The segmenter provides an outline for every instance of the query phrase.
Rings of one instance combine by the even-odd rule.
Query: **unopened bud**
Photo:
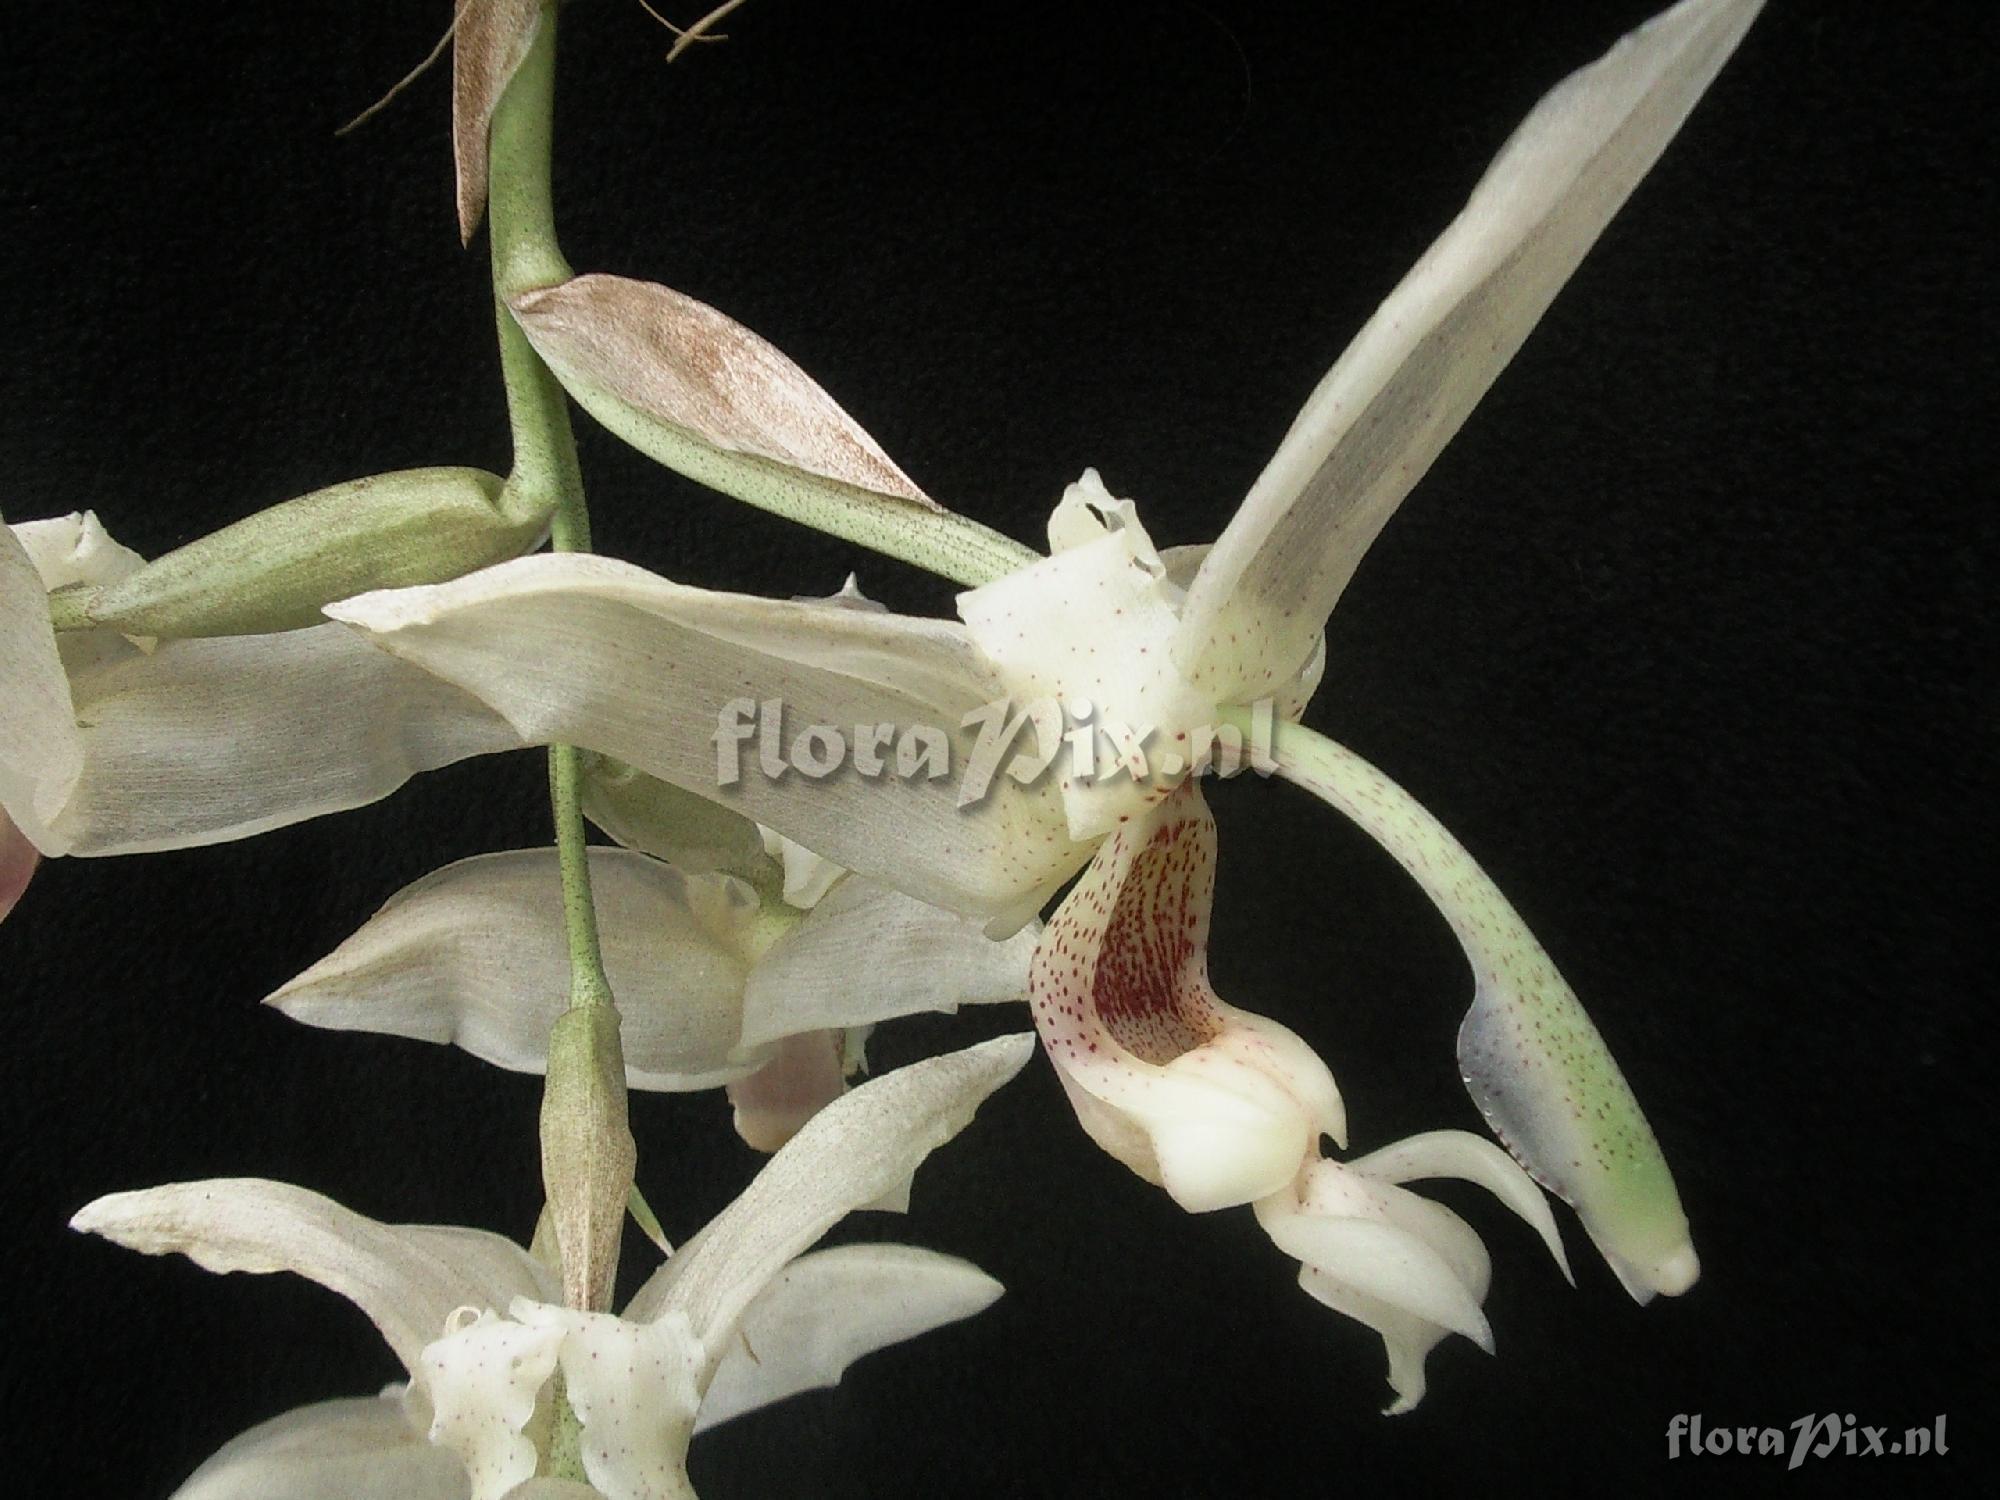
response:
[[[573,1007],[558,1018],[551,1033],[540,1129],[545,1194],[561,1259],[566,1304],[579,1310],[602,1311],[610,1307],[624,1222],[636,1167],[636,1148],[628,1123],[624,1067],[617,1010],[609,1004]]]

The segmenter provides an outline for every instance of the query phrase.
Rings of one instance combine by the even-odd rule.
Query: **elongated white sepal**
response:
[[[352,1301],[374,1324],[413,1375],[420,1352],[440,1334],[457,1308],[504,1308],[516,1297],[554,1298],[558,1292],[545,1271],[520,1247],[494,1234],[450,1226],[395,1226],[378,1223],[306,1189],[262,1179],[212,1179],[107,1195],[76,1213],[70,1226],[148,1255],[181,1253],[212,1273],[293,1271]]]
[[[401,1387],[393,1387],[381,1396],[332,1400],[298,1408],[249,1429],[216,1452],[171,1495],[170,1500],[349,1500],[359,1496],[388,1495],[400,1500],[465,1500],[467,1476],[455,1455],[434,1445],[406,1418]]]
[[[1303,662],[1366,549],[1514,354],[1604,227],[1665,148],[1755,18],[1762,0],[1687,0],[1624,38],[1598,62],[1574,74],[1545,97],[1505,146],[1460,214],[1380,308],[1314,392],[1201,568],[1190,590],[1173,656],[1198,689],[1242,704],[1275,691],[1280,679]]]
[[[874,1351],[977,1314],[1003,1294],[1001,1284],[966,1261],[919,1248],[895,1245],[852,1245],[802,1256],[783,1269],[748,1306],[736,1335],[724,1351],[700,1410],[696,1433],[801,1392],[834,1386],[853,1362]]]
[[[1492,1142],[1464,1131],[1440,1130],[1409,1137],[1344,1163],[1348,1170],[1394,1185],[1424,1179],[1453,1178],[1473,1182],[1487,1189],[1539,1235],[1567,1281],[1574,1282],[1556,1221],[1543,1192],[1516,1162]]]

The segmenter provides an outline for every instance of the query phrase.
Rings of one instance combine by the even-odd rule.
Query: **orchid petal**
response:
[[[587,555],[533,557],[502,564],[448,584],[364,595],[328,608],[384,649],[465,688],[505,717],[531,743],[575,743],[739,810],[843,866],[947,907],[985,916],[1007,911],[1021,921],[1023,900],[1079,865],[1087,853],[1064,838],[1060,795],[1048,787],[1015,790],[961,810],[952,778],[893,768],[813,777],[780,757],[779,775],[759,769],[767,733],[773,748],[807,728],[821,726],[845,736],[859,725],[936,730],[952,764],[966,762],[972,738],[960,721],[997,694],[993,681],[956,625],[805,601],[774,601],[676,586],[627,564]]]
[[[752,1300],[777,1273],[845,1214],[899,1187],[927,1156],[969,1123],[980,1102],[1023,1068],[1034,1048],[1032,1035],[1005,1036],[876,1077],[824,1108],[762,1169],[746,1190],[644,1285],[625,1313],[628,1318],[647,1321],[676,1310],[687,1315],[693,1332],[717,1358]]]
[[[911,481],[868,434],[806,373],[767,341],[707,304],[661,285],[611,275],[589,274],[513,297],[508,305],[531,343],[576,402],[617,436],[670,469],[751,504],[965,581],[979,582],[1033,559],[1028,549],[938,505]]]
[[[870,881],[848,877],[764,953],[750,973],[743,1003],[742,1044],[754,1048],[781,1037],[812,1029],[850,1029],[923,1012],[953,1013],[959,1005],[1012,1001],[1025,998],[1038,924],[1000,942],[984,936],[978,923]]]
[[[1316,1054],[1287,1027],[1220,1002],[1208,982],[1206,952],[1215,870],[1215,824],[1193,783],[1107,841],[1051,919],[1035,954],[1030,995],[1038,1029],[1086,1129],[1100,1145],[1194,1212],[1261,1199],[1292,1181],[1323,1133],[1344,1134],[1344,1118],[1334,1081]]]
[[[493,114],[509,81],[525,59],[537,33],[542,11],[542,0],[459,0],[454,33],[452,131],[456,172],[456,207],[462,239],[469,242],[483,215],[487,201],[489,177],[489,130]]]
[[[1414,1180],[1450,1177],[1475,1183],[1485,1188],[1538,1233],[1567,1280],[1575,1285],[1554,1216],[1541,1189],[1502,1149],[1483,1138],[1464,1131],[1438,1130],[1409,1137],[1345,1163],[1347,1170],[1394,1185]]]
[[[454,1043],[495,1066],[536,1074],[546,1069],[550,1029],[568,1004],[569,969],[556,850],[544,848],[484,855],[456,862],[407,887],[329,955],[274,993],[266,1002],[304,1024]],[[605,970],[619,1001],[628,1082],[637,1089],[705,1089],[744,1075],[761,1060],[738,1041],[758,910],[754,893],[731,876],[688,876],[645,855],[596,847],[588,857]]]
[[[781,871],[781,894],[785,904],[801,911],[812,910],[848,872],[844,868],[774,830],[762,829],[760,833],[767,857],[777,862]]]
[[[46,586],[34,560],[15,530],[0,528],[0,674],[7,686],[7,713],[0,717],[0,805],[35,846],[49,854],[66,853],[67,841],[51,829],[83,773],[84,755],[67,678],[50,621]]]
[[[1698,1264],[1675,1185],[1653,1132],[1620,1069],[1568,984],[1510,904],[1452,835],[1405,791],[1350,750],[1300,727],[1285,725],[1274,739],[1279,773],[1325,800],[1361,827],[1411,874],[1450,924],[1476,976],[1476,995],[1457,1036],[1460,1071],[1475,1102],[1494,1133],[1535,1180],[1576,1209],[1586,1229],[1626,1288],[1638,1300],[1685,1291],[1698,1276]]]
[[[1173,655],[1197,687],[1239,704],[1273,691],[1303,660],[1368,546],[1497,377],[1618,208],[1663,151],[1756,16],[1762,0],[1687,0],[1621,39],[1600,61],[1572,75],[1542,100],[1496,158],[1464,209],[1371,319],[1309,399],[1212,552],[1190,592]]]
[[[451,1453],[434,1446],[406,1419],[398,1387],[380,1396],[331,1400],[298,1408],[249,1429],[214,1454],[171,1495],[172,1500],[353,1500],[357,1497],[393,1496],[397,1500],[467,1500],[470,1491],[463,1467]]]
[[[813,1030],[783,1037],[766,1063],[752,1074],[729,1083],[727,1093],[737,1134],[754,1149],[768,1154],[781,1148],[808,1120],[846,1091],[842,1034],[837,1031]]]
[[[802,1256],[780,1271],[747,1307],[738,1330],[723,1353],[700,1409],[696,1433],[801,1392],[835,1386],[850,1365],[865,1355],[981,1312],[1003,1294],[1001,1284],[964,1260],[913,1247],[894,1245],[851,1245]]]
[[[457,1456],[470,1479],[471,1500],[499,1500],[513,1487],[534,1476],[540,1458],[537,1442],[525,1431],[544,1407],[543,1390],[557,1366],[564,1333],[560,1326],[529,1326],[488,1309],[456,1309],[440,1336],[422,1349],[416,1373],[433,1409],[429,1441]]]
[[[672,1312],[647,1324],[601,1314],[517,1302],[513,1315],[527,1325],[559,1335],[566,1396],[582,1426],[580,1454],[591,1484],[609,1500],[693,1500],[683,1465],[701,1397],[699,1381],[709,1361],[683,1316]]]
[[[181,1253],[212,1273],[291,1271],[342,1295],[371,1319],[406,1368],[415,1374],[419,1355],[460,1306],[503,1307],[519,1296],[546,1298],[560,1295],[547,1273],[523,1249],[496,1235],[452,1226],[387,1226],[352,1212],[320,1195],[283,1183],[254,1179],[212,1179],[107,1195],[84,1207],[71,1221],[71,1229],[100,1235],[146,1255]]]

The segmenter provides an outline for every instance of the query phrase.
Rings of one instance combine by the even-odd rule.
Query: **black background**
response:
[[[1402,779],[1479,856],[1561,962],[1625,1065],[1675,1166],[1707,1274],[1688,1298],[1635,1308],[1564,1216],[1581,1288],[1565,1288],[1527,1232],[1488,1201],[1447,1190],[1493,1249],[1497,1361],[1454,1339],[1433,1355],[1428,1401],[1389,1421],[1377,1340],[1310,1302],[1245,1211],[1191,1219],[1086,1142],[1040,1061],[925,1171],[911,1219],[849,1226],[972,1255],[1011,1289],[990,1314],[858,1366],[845,1384],[701,1438],[692,1472],[711,1496],[1412,1494],[1501,1479],[1638,1494],[1778,1473],[1776,1460],[1665,1460],[1669,1417],[1765,1426],[1828,1410],[1896,1428],[1951,1414],[1949,1460],[1823,1460],[1815,1484],[1952,1485],[1985,1461],[1991,1206],[1986,970],[1974,957],[1990,681],[1983,607],[1992,348],[1979,222],[1993,195],[1975,92],[1994,57],[1989,6],[1779,1],[1380,544],[1338,611],[1312,720]],[[935,496],[1033,541],[1061,485],[1094,463],[1169,545],[1213,536],[1321,372],[1437,231],[1537,95],[1652,9],[1630,4],[750,4],[718,44],[664,67],[667,37],[635,4],[596,0],[567,13],[559,108],[559,218],[575,265],[659,278],[740,317],[809,368]],[[442,4],[10,6],[0,50],[0,255],[5,259],[0,501],[11,521],[89,507],[148,555],[320,484],[414,464],[507,464],[481,257],[455,243],[442,71],[353,138],[331,137],[436,38]],[[65,1218],[98,1192],[205,1175],[295,1179],[380,1218],[470,1223],[525,1236],[536,1212],[535,1083],[417,1043],[308,1032],[256,1004],[408,881],[451,858],[545,839],[540,763],[522,754],[433,773],[383,804],[217,850],[47,865],[0,937],[6,986],[7,1468],[37,1492],[159,1497],[228,1435],[296,1403],[371,1390],[398,1372],[363,1317],[287,1277],[221,1279],[69,1235]],[[1223,859],[1212,962],[1219,991],[1301,1030],[1342,1080],[1357,1148],[1477,1118],[1454,1077],[1450,1038],[1470,987],[1445,928],[1389,860],[1299,792],[1243,782],[1217,792]],[[690,582],[785,594],[829,591],[849,567],[897,607],[949,613],[949,586],[697,490],[583,424],[599,547]],[[715,1094],[634,1101],[644,1185],[678,1236],[722,1206],[755,1167]],[[992,1011],[879,1032],[878,1066],[1026,1024]]]

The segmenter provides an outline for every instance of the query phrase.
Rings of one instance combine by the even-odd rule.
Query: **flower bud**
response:
[[[616,1007],[601,1004],[572,1007],[556,1020],[550,1038],[548,1071],[540,1122],[543,1173],[550,1216],[560,1250],[566,1304],[580,1310],[602,1310],[610,1306],[622,1232],[636,1165],[636,1148],[628,1123],[623,1056]]]
[[[269,633],[320,624],[323,605],[371,590],[445,581],[532,549],[546,529],[553,502],[532,499],[488,472],[466,468],[425,468],[372,476],[329,487],[266,509],[154,560],[97,593],[87,608],[89,621],[130,635],[175,638]]]

